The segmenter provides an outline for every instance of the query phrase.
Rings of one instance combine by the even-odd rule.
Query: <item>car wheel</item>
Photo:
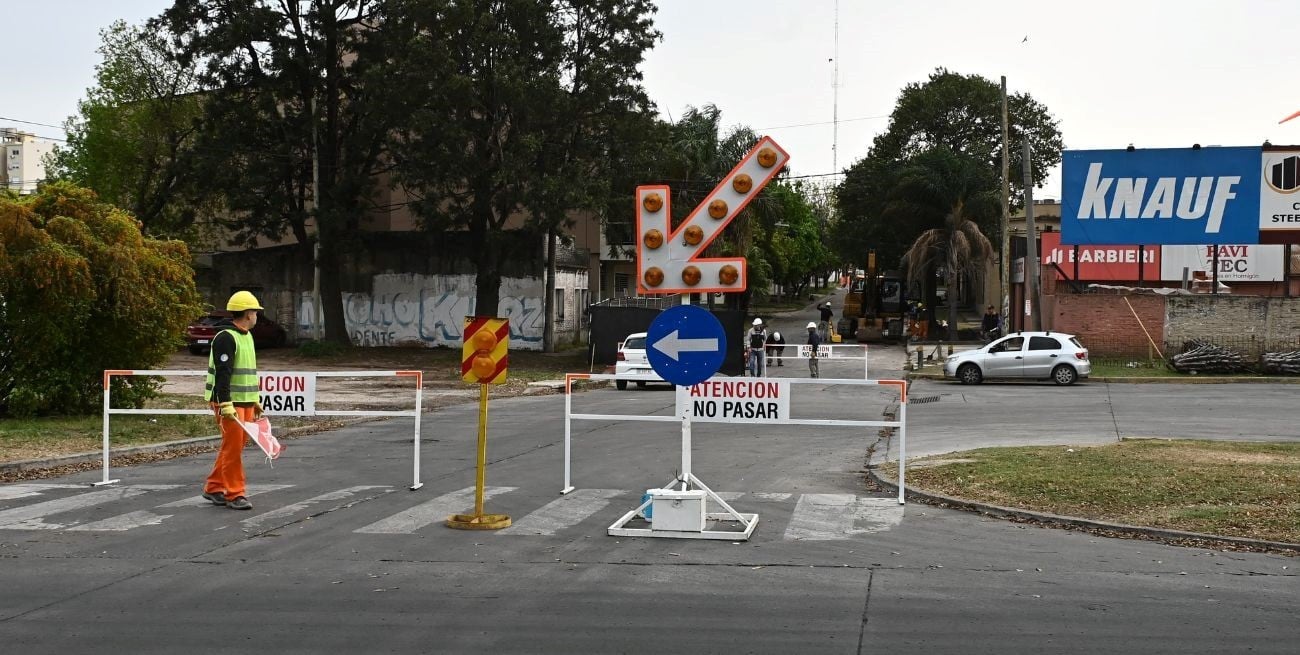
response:
[[[640,381],[636,382],[637,389],[642,389],[646,387],[646,382]]]
[[[968,385],[981,383],[983,378],[982,374],[977,365],[968,363],[961,366],[957,372],[957,377],[962,383]]]
[[[623,380],[616,380],[616,388],[621,391],[626,390],[627,386],[627,381]]]
[[[1052,378],[1057,385],[1064,386],[1074,385],[1078,378],[1078,374],[1074,368],[1068,365],[1063,364],[1056,367],[1053,371]]]
[[[201,346],[191,345],[188,346],[188,350],[191,354],[196,355],[202,355],[206,352]]]

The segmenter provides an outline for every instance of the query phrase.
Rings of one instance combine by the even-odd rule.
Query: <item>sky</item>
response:
[[[744,124],[776,139],[790,154],[794,175],[834,174],[866,154],[874,136],[884,129],[900,89],[940,68],[997,79],[1005,74],[1010,92],[1029,92],[1057,118],[1067,148],[1179,147],[1193,145],[1300,144],[1300,118],[1280,126],[1277,121],[1300,109],[1300,87],[1292,83],[1300,66],[1300,2],[1276,0],[1093,1],[1089,3],[929,1],[901,2],[839,0],[838,158],[833,153],[836,0],[661,0],[655,24],[664,37],[643,64],[646,88],[665,118],[679,117],[688,106],[718,105],[727,125]],[[99,30],[118,18],[138,23],[170,6],[169,0],[15,0],[6,12],[8,52],[27,53],[20,67],[5,70],[0,105],[0,124],[26,128],[42,136],[63,136],[57,128],[17,124],[13,119],[61,125],[93,80]],[[1059,169],[1035,195],[1040,198],[1059,198]]]

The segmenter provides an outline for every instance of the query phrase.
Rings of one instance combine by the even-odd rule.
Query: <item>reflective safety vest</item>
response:
[[[252,403],[260,400],[260,393],[254,342],[251,333],[245,333],[232,329],[222,331],[233,336],[236,348],[230,385],[231,401],[237,403]],[[212,402],[214,397],[216,370],[213,358],[215,353],[210,352],[207,373],[205,391],[205,400]]]

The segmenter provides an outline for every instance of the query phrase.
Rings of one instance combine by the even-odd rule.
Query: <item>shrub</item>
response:
[[[124,211],[98,201],[94,193],[64,182],[48,184],[29,197],[0,196],[0,417],[93,412],[102,401],[102,376],[104,369],[148,369],[163,363],[179,344],[185,325],[201,312],[188,250],[182,242],[156,240],[142,235],[138,221]],[[139,406],[158,389],[156,379],[114,378],[113,395],[124,405]]]

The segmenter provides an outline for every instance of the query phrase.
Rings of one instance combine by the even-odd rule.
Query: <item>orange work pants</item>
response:
[[[222,439],[215,463],[205,483],[205,493],[223,493],[228,501],[245,495],[245,475],[242,460],[242,452],[248,436],[236,421],[223,418],[217,413],[217,419]],[[239,420],[247,423],[254,421],[254,407],[236,405],[235,409]],[[218,411],[217,406],[213,405],[214,412]]]

